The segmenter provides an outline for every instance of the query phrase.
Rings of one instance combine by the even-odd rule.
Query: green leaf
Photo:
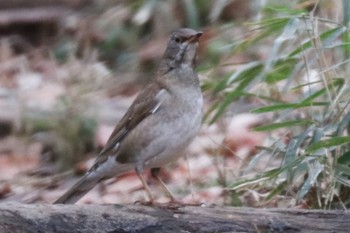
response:
[[[215,112],[214,116],[212,118],[209,123],[210,124],[214,123],[223,113],[230,104],[236,99],[243,95],[243,92],[238,91],[234,91],[232,92],[231,92],[227,95],[225,97],[223,101],[220,101],[222,102],[218,104],[214,104],[212,108],[208,111],[207,115],[205,118],[212,112],[216,111]]]
[[[254,26],[254,34],[248,38],[245,38],[242,42],[238,43],[234,50],[231,52],[236,52],[245,51],[250,46],[254,45],[259,41],[263,40],[264,38],[269,37],[274,34],[280,31],[287,25],[290,20],[290,17],[286,17],[282,18],[271,17],[271,18],[259,21],[260,22],[247,23],[247,26]]]
[[[294,38],[298,28],[300,24],[300,21],[298,17],[291,17],[290,19],[284,28],[283,32],[280,34],[276,40],[277,43],[281,43],[287,40]]]
[[[327,102],[308,102],[306,103],[295,103],[279,104],[267,106],[251,110],[252,113],[260,113],[273,112],[281,110],[292,109],[296,109],[305,107],[322,106],[326,106],[330,104]]]
[[[310,101],[311,101],[318,97],[322,95],[326,92],[326,88],[322,88],[322,89],[315,92],[303,100],[302,100],[300,104],[310,103]]]
[[[343,34],[343,39],[344,43],[342,45],[344,52],[345,58],[348,58],[346,59],[350,58],[350,36],[349,32],[347,32]]]
[[[265,81],[269,84],[275,83],[277,82],[285,79],[288,78],[293,71],[298,60],[296,59],[285,59],[283,60],[279,60],[269,72],[266,76]]]
[[[314,124],[314,122],[310,120],[290,120],[292,121],[287,121],[276,123],[266,125],[255,127],[254,126],[253,130],[258,131],[271,131],[276,129],[288,127],[292,127],[304,125],[309,125]]]
[[[344,117],[340,123],[336,132],[337,135],[341,135],[346,129],[349,126],[350,122],[350,110]]]
[[[332,44],[327,46],[323,46],[323,49],[332,49],[340,47],[344,49],[345,48],[349,46],[350,44],[350,42],[346,42],[348,43],[340,43]],[[343,35],[343,37],[344,39],[344,35],[348,35],[346,34]]]
[[[206,80],[202,82],[202,91],[206,91],[209,90],[214,94],[220,93],[222,91],[228,87],[227,82],[227,78],[228,80],[229,75],[226,74],[219,78],[214,80],[212,79]]]
[[[316,91],[309,96],[302,100],[300,104],[302,105],[306,103],[310,103],[313,100],[321,96],[329,90],[333,90],[335,88],[344,84],[344,80],[342,79],[335,79],[331,81],[333,82],[328,83],[327,86],[327,87],[321,89],[317,91]]]
[[[306,152],[310,153],[314,152],[319,149],[332,147],[350,143],[350,136],[337,136],[330,138],[331,139],[322,140],[311,145],[306,149]]]
[[[347,151],[339,157],[337,161],[337,164],[346,164],[346,165],[350,164],[350,151]]]
[[[350,181],[347,175],[346,177],[341,175],[340,175],[337,173],[335,173],[335,176],[334,176],[337,182],[339,182],[341,184],[349,187],[350,185]]]
[[[342,26],[341,27],[337,27],[333,29],[327,31],[323,33],[319,36],[320,39],[325,41],[325,44],[327,44],[334,40],[340,35],[346,31],[346,28]],[[313,45],[313,38],[312,38],[297,48],[288,55],[288,57],[292,57],[309,48]]]
[[[278,18],[274,17],[272,18],[264,19],[260,21],[256,22],[247,23],[248,26],[259,26],[265,28],[284,28],[286,24],[290,21],[290,17],[282,17]]]
[[[349,165],[340,164],[336,164],[335,167],[335,171],[339,174],[350,176],[350,169]]]
[[[321,140],[321,139],[324,135],[324,132],[322,128],[316,128],[313,133],[313,135],[311,139],[310,145],[315,143]]]
[[[231,196],[230,201],[231,199],[230,205],[233,206],[237,207],[242,206],[242,202],[239,197],[238,193],[236,191],[232,190],[230,193],[230,198]]]
[[[243,187],[250,185],[256,184],[262,182],[266,180],[270,180],[275,179],[281,174],[287,170],[291,170],[294,167],[301,163],[303,158],[299,157],[294,160],[284,166],[283,166],[279,168],[274,168],[265,172],[264,173],[253,178],[245,179],[238,181],[233,184],[229,186],[229,189],[236,190]]]
[[[283,163],[284,164],[288,164],[292,162],[295,158],[297,154],[298,149],[299,149],[306,139],[309,133],[314,130],[315,126],[313,125],[312,125],[302,133],[292,138],[291,139],[286,149],[285,156]]]
[[[245,186],[259,183],[268,179],[269,177],[265,174],[261,175],[263,176],[257,176],[253,178],[248,179],[244,179],[236,182],[228,187],[228,189],[233,190],[237,190]],[[275,169],[273,170],[277,170],[279,169]]]
[[[273,112],[281,110],[285,110],[288,109],[293,108],[297,105],[295,104],[275,104],[277,105],[273,105],[262,107],[255,109],[251,110],[252,113],[260,113]]]
[[[307,13],[306,10],[302,9],[297,9],[282,7],[274,7],[268,6],[264,9],[271,12],[272,13],[281,13],[291,15],[299,15]]]
[[[304,87],[310,86],[308,87],[312,88],[310,87],[315,84],[319,84],[321,83],[322,85],[322,80],[317,81],[309,82],[308,82],[294,87],[290,89],[293,91],[297,91],[303,88]]]
[[[248,77],[254,77],[258,75],[263,69],[263,64],[259,62],[252,62],[250,63],[245,65],[240,69],[234,72],[228,79],[226,85],[232,84],[232,83],[241,81],[247,78]]]
[[[257,76],[255,72],[257,72],[257,70],[253,71],[253,73],[250,73],[250,69],[249,74],[244,72],[239,75],[243,78],[239,78],[239,82],[238,86],[233,90],[235,91],[230,92],[225,96],[224,100],[219,103],[218,105],[214,105],[212,109],[208,112],[212,112],[216,110],[216,112],[213,117],[210,121],[209,124],[211,124],[215,122],[223,113],[230,104],[235,100],[240,97],[244,95],[245,91],[245,90]]]
[[[320,37],[323,43],[322,44],[322,48],[331,46],[332,45],[335,43],[336,43],[340,36],[344,34],[347,30],[347,28],[343,26],[336,28],[338,30],[336,30],[332,33],[329,34],[323,38],[322,35]]]
[[[270,192],[266,198],[267,200],[271,200],[274,196],[278,195],[284,191],[285,191],[288,186],[288,184],[285,180],[284,182],[280,183],[277,187],[270,191]]]
[[[324,165],[320,164],[317,160],[314,160],[314,162],[310,164],[310,168],[308,173],[308,177],[299,191],[297,195],[297,199],[302,199],[309,191],[312,187],[316,181],[316,180],[319,175],[323,170],[324,169]]]

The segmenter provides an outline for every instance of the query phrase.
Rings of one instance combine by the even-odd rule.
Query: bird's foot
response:
[[[155,202],[152,200],[147,201],[143,200],[138,200],[134,202],[134,205],[141,205],[150,206],[154,205]]]
[[[139,200],[135,202],[134,201],[134,205],[141,205],[148,206],[152,206],[164,209],[178,209],[178,208],[186,206],[187,205],[180,201],[175,201],[173,200],[169,202],[158,202],[151,200],[153,201],[145,201]]]
[[[207,206],[205,203],[201,202],[196,202],[186,203],[182,201],[175,199],[173,199],[169,202],[157,202],[153,200],[149,201],[141,201],[141,200],[134,202],[134,205],[139,205],[152,206],[164,209],[170,209],[174,210],[187,206]]]
[[[166,204],[170,206],[170,207],[174,206],[178,208],[180,207],[191,206],[203,206],[201,207],[207,206],[207,204],[202,202],[195,201],[189,202],[184,202],[176,199],[172,199],[169,203],[164,203]]]

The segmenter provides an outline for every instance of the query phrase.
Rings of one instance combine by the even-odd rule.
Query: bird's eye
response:
[[[176,43],[180,43],[181,41],[182,40],[178,37],[176,37],[175,40]]]

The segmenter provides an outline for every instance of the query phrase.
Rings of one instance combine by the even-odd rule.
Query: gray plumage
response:
[[[150,194],[142,174],[143,170],[149,168],[159,168],[183,155],[183,152],[198,132],[201,123],[203,102],[198,77],[193,69],[196,61],[198,46],[198,39],[202,33],[188,28],[183,28],[173,32],[170,36],[167,47],[161,61],[155,78],[144,87],[114,130],[109,140],[92,167],[75,185],[59,198],[55,203],[75,203],[98,183],[103,180],[117,176],[134,169],[145,187],[146,191]]]

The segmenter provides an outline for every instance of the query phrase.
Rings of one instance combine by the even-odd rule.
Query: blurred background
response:
[[[14,201],[25,203],[51,203],[75,182],[92,164],[118,121],[123,115],[141,88],[154,74],[166,46],[168,33],[183,26],[204,31],[200,41],[198,71],[205,100],[205,117],[201,131],[183,158],[162,170],[161,176],[178,198],[186,203],[201,203],[234,206],[319,208],[347,208],[350,204],[349,89],[350,36],[349,32],[350,0],[294,0],[288,1],[266,0],[178,0],[137,0],[133,1],[93,0],[0,0],[0,202]],[[99,185],[82,199],[79,203],[132,203],[145,198],[141,183],[132,172],[117,179],[111,179]],[[147,178],[158,202],[170,201],[149,174]]]

